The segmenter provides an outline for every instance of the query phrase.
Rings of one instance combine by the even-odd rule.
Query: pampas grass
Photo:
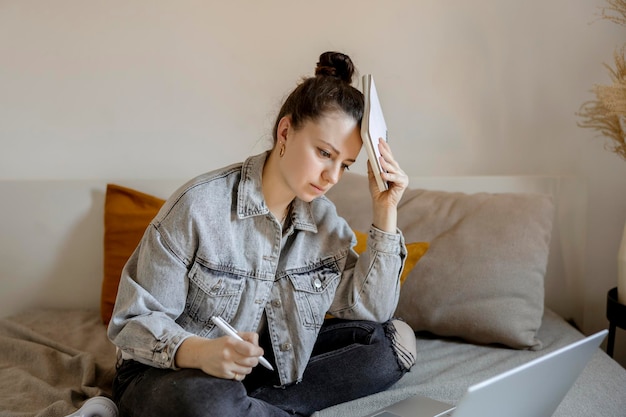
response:
[[[610,5],[603,8],[601,14],[601,18],[606,19],[618,24],[622,25],[626,25],[626,0],[607,0],[607,3]]]
[[[594,85],[593,90],[596,99],[583,103],[581,110],[577,113],[581,120],[578,124],[580,127],[593,129],[612,140],[606,147],[626,161],[626,44],[616,50],[614,54],[614,68],[609,65],[604,64],[608,70],[612,81],[612,85]],[[626,26],[626,0],[607,0],[609,6],[602,9],[601,18]]]

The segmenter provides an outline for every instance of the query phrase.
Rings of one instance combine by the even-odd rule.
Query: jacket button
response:
[[[284,352],[286,351],[290,351],[292,349],[292,345],[289,343],[284,343],[280,345],[280,350]]]
[[[280,300],[278,299],[272,301],[272,306],[276,308],[281,307],[282,304]]]
[[[168,358],[168,354],[166,352],[162,352],[160,356],[162,362],[167,362],[169,357]]]
[[[320,279],[318,278],[316,278],[313,284],[316,290],[320,290],[322,287],[322,283]]]

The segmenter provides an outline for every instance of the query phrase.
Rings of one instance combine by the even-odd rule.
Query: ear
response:
[[[290,116],[283,116],[280,120],[277,126],[277,136],[278,142],[286,142],[289,130],[291,127],[291,120]]]

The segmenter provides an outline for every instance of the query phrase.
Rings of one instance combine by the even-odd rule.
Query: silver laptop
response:
[[[469,387],[456,407],[422,396],[414,396],[371,414],[367,417],[442,417],[446,416],[457,417],[546,417],[552,415],[608,333],[606,329],[595,334],[566,346],[501,374]]]

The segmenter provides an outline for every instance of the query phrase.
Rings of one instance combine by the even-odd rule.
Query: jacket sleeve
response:
[[[174,321],[184,310],[188,281],[186,263],[171,250],[170,246],[155,224],[151,224],[146,231],[138,247],[129,259],[122,272],[115,306],[108,330],[108,337],[122,352],[122,357],[160,368],[175,368],[174,355],[182,341],[192,335]]]
[[[400,276],[407,253],[403,235],[399,230],[394,234],[384,232],[371,225],[368,237],[366,250],[359,256],[353,249],[349,251],[342,277],[329,312],[337,318],[368,320],[382,322],[389,320],[393,315],[398,303],[400,287]]]

